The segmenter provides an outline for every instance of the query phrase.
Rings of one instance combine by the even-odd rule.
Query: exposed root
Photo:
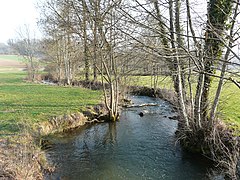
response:
[[[102,123],[106,121],[102,120],[94,119],[89,121],[85,122],[87,123],[91,123],[89,124],[94,123]]]
[[[233,180],[238,179],[237,174],[237,166],[239,159],[240,144],[240,140],[239,137],[234,136],[232,132],[228,129],[224,128],[217,123],[213,128],[210,135],[207,138],[208,145],[210,149],[211,155],[211,156],[218,166],[224,169],[225,169],[225,178],[227,179],[231,179]]]
[[[177,135],[178,140],[184,148],[192,152],[200,153],[212,160],[216,165],[218,167],[222,169],[226,179],[236,180],[239,178],[237,174],[237,165],[239,161],[240,142],[240,138],[233,135],[233,134],[223,123],[219,121],[220,122],[216,122],[213,128],[207,127],[193,131],[185,130],[187,129],[182,129],[178,130]]]

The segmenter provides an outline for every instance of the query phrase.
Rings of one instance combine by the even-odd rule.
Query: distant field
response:
[[[10,60],[17,61],[21,61],[24,59],[20,56],[16,55],[0,55],[0,61],[3,60]]]
[[[25,69],[26,65],[23,62],[23,58],[16,55],[0,55],[0,73],[12,72],[16,72],[21,71],[24,69]]]

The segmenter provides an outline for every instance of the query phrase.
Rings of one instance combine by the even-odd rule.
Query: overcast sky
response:
[[[19,27],[24,25],[25,24],[30,25],[31,29],[34,29],[35,32],[37,28],[37,24],[36,24],[38,16],[39,16],[37,11],[35,7],[37,0],[0,0],[0,42],[6,43],[8,39],[17,37],[16,36],[16,32]]]

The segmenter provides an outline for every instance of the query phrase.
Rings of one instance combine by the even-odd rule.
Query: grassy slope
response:
[[[151,86],[151,85],[153,81],[150,76],[133,76],[129,78],[130,82],[130,84],[134,85],[143,86]],[[158,78],[157,85],[159,88],[166,89],[172,89],[173,87],[173,86],[172,82],[171,77],[167,76],[161,76],[159,77]]]
[[[219,107],[220,117],[226,121],[224,122],[230,123],[230,126],[237,129],[240,133],[240,90],[237,86],[232,83],[226,83],[224,86],[223,91],[221,95],[220,103]]]
[[[231,127],[240,131],[240,89],[234,84],[230,82],[226,82],[224,86],[221,95],[220,102],[218,110],[219,110],[219,117],[222,119],[231,126]],[[140,77],[132,77],[133,84],[139,85],[150,86],[151,84],[151,77],[147,76],[144,76]],[[170,77],[160,77],[159,80],[158,87],[163,88],[169,89],[173,89],[173,87],[172,82]],[[216,95],[213,93],[215,93],[218,83],[219,82],[215,80],[213,83],[211,96],[212,98]],[[195,92],[196,87],[193,87]]]
[[[71,87],[64,87],[52,86],[37,84],[28,83],[23,81],[27,73],[21,71],[17,72],[2,71],[0,74],[0,135],[7,133],[13,133],[19,131],[23,122],[28,122],[32,124],[36,122],[46,121],[51,117],[57,115],[61,115],[82,110],[88,106],[97,105],[100,101],[103,94],[99,91],[94,91],[86,89],[77,88]]]

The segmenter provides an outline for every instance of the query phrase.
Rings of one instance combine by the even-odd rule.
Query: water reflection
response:
[[[108,123],[108,130],[107,128],[106,134],[103,139],[103,144],[105,144],[105,145],[109,144],[113,145],[117,143],[117,135],[116,122],[111,122],[113,123]]]

